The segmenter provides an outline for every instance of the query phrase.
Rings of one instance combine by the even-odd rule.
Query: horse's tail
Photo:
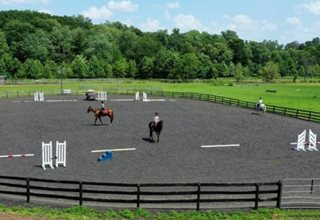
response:
[[[161,120],[158,124],[159,128],[159,131],[160,133],[163,127],[163,120]]]

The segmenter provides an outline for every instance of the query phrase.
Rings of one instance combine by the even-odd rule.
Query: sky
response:
[[[278,41],[281,44],[285,44],[295,41],[302,43],[309,41],[316,37],[320,37],[320,0],[167,0],[163,1],[157,0],[0,0],[0,10],[30,10],[48,13],[54,15],[65,16],[73,16],[82,15],[91,19],[94,24],[99,24],[108,21],[114,22],[117,21],[125,24],[134,26],[145,32],[154,32],[160,30],[167,30],[170,34],[173,28],[178,28],[181,33],[191,30],[205,31],[211,34],[221,34],[222,31],[231,30],[235,31],[242,40],[251,40],[259,42],[266,40]]]

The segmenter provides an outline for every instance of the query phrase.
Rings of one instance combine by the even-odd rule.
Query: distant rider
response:
[[[100,106],[100,110],[102,113],[105,109],[104,101],[101,101]]]
[[[153,127],[156,127],[157,124],[160,120],[158,112],[155,112],[153,123]]]
[[[261,109],[260,108],[263,103],[263,101],[261,97],[260,96],[257,104],[257,109]]]

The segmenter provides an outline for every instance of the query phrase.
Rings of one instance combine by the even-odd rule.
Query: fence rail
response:
[[[256,209],[260,207],[276,207],[280,208],[281,182],[257,183],[184,183],[142,184],[130,184],[93,182],[71,181],[50,180],[31,178],[27,178],[8,176],[0,176],[0,194],[10,195],[21,198],[25,198],[26,202],[40,198],[45,198],[49,201],[56,199],[62,199],[72,201],[81,205],[92,202],[97,203],[101,203],[112,208],[114,204],[134,208],[152,208],[197,209],[195,210],[222,208],[226,209],[238,207]]]
[[[254,102],[245,101],[237,99],[220,96],[213,95],[209,94],[198,93],[180,92],[157,91],[148,91],[148,94],[158,96],[162,96],[180,98],[184,98],[196,100],[207,101],[215,103],[222,104],[239,107],[251,109],[256,109],[256,103]],[[267,112],[280,115],[297,118],[299,119],[306,120],[314,122],[320,122],[320,112],[311,111],[291,108],[271,105],[267,105]]]
[[[282,203],[281,203],[283,208],[288,208],[292,209],[296,208],[299,209],[303,208],[314,209],[319,209],[320,203],[320,178],[291,178],[289,179],[284,179],[283,182],[282,199]]]

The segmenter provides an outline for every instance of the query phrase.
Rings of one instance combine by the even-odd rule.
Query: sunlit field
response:
[[[61,80],[54,80],[44,83],[35,84],[34,81],[27,81],[18,85],[4,85],[0,87],[0,97],[23,95],[28,95],[35,91],[44,91],[47,95],[61,93],[61,88],[66,89],[71,89],[73,92],[80,93],[84,92],[88,89],[103,90],[112,93],[123,93],[129,91],[163,91],[186,92],[209,94],[239,99],[245,101],[257,101],[259,97],[263,98],[265,104],[315,111],[320,112],[320,83],[272,83],[268,84],[262,83],[243,83],[237,84],[227,80],[218,80],[202,82],[183,83],[175,82],[165,82],[153,80],[118,80],[107,79],[103,80]]]

